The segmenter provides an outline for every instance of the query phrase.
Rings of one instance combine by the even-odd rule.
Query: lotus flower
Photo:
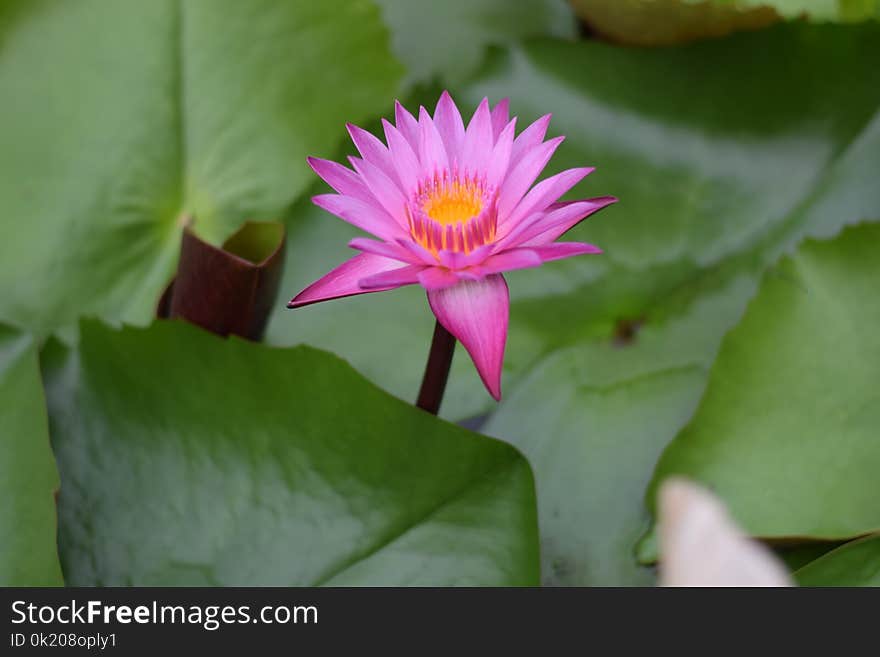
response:
[[[353,125],[346,126],[361,156],[349,158],[354,170],[329,160],[308,158],[311,168],[338,193],[314,196],[313,203],[377,238],[356,237],[348,245],[361,252],[306,288],[287,305],[292,308],[336,298],[418,284],[426,289],[429,304],[439,323],[465,346],[491,396],[500,400],[502,366],[508,326],[509,291],[501,273],[578,255],[602,253],[600,249],[588,243],[554,241],[584,218],[617,200],[611,197],[561,202],[557,199],[590,173],[592,168],[573,168],[533,184],[564,137],[544,140],[551,115],[540,118],[516,136],[516,119],[508,117],[508,103],[505,99],[490,110],[488,99],[483,99],[465,129],[461,114],[447,91],[442,93],[432,117],[422,106],[417,119],[397,102],[395,124],[382,120],[387,145],[372,134]]]

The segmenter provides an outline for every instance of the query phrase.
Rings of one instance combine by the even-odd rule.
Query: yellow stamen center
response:
[[[422,209],[431,219],[444,226],[465,222],[473,217],[479,215],[483,207],[483,201],[482,188],[472,181],[456,181],[442,183],[427,191]]]

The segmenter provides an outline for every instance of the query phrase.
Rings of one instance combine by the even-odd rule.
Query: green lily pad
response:
[[[841,587],[864,586],[880,587],[880,534],[847,543],[813,561],[797,571],[795,577],[800,585],[813,587],[828,586]]]
[[[62,483],[59,505],[59,544],[65,577],[71,585],[532,585],[538,581],[538,547],[533,479],[525,459],[510,446],[451,425],[397,400],[373,386],[336,357],[310,348],[275,349],[233,338],[225,340],[184,323],[160,322],[147,329],[113,329],[90,321],[81,325],[77,351],[66,350],[55,342],[45,355],[51,427]]]
[[[460,83],[476,70],[484,57],[488,45],[506,45],[522,39],[540,36],[550,36],[573,39],[576,35],[576,24],[572,10],[564,0],[441,0],[376,0],[391,31],[394,51],[407,68],[406,81],[411,84],[415,82],[428,82],[435,79],[451,84]]]
[[[97,0],[9,0],[0,8],[0,83],[5,99],[0,106],[0,208],[4,218],[4,256],[0,261],[0,317],[41,333],[74,324],[81,315],[146,324],[175,268],[183,216],[194,215],[198,235],[217,244],[246,219],[276,219],[313,180],[304,157],[333,148],[342,137],[344,121],[359,121],[388,107],[403,71],[389,50],[387,33],[376,7],[369,2],[292,0],[287,2],[219,0],[123,0],[108,3]]]
[[[875,387],[880,374],[880,340],[875,329],[880,319],[876,290],[880,274],[880,223],[849,228],[833,240],[808,242],[766,274],[741,323],[726,336],[710,375],[706,393],[694,418],[669,446],[659,461],[650,492],[651,500],[659,481],[672,474],[682,474],[709,484],[729,506],[734,517],[753,535],[775,539],[797,537],[841,539],[880,529],[880,482],[876,475],[880,467],[880,398]]]
[[[3,500],[0,512],[0,586],[62,586],[63,582],[56,544],[56,517],[55,496],[59,483],[58,473],[50,447],[45,400],[40,375],[37,351],[32,338],[0,324],[0,496]]]

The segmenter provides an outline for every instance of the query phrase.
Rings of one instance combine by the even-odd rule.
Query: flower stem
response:
[[[435,325],[432,342],[416,406],[434,415],[438,413],[442,401],[454,352],[456,341],[455,337],[444,328],[438,320]]]

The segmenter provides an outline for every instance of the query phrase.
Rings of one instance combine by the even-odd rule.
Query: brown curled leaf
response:
[[[277,295],[284,259],[285,228],[282,224],[275,222],[247,222],[218,248],[200,239],[188,225],[182,235],[181,252],[176,275],[164,292],[157,307],[157,318],[181,318],[224,337],[231,334],[253,340],[260,340]]]

